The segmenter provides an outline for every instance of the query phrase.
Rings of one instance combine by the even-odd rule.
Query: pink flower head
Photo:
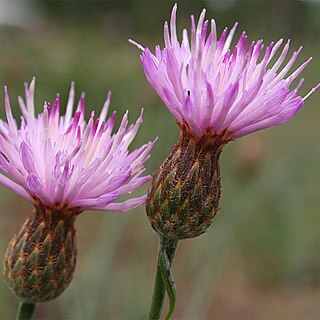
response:
[[[291,84],[310,62],[310,58],[294,71],[290,71],[302,48],[294,52],[287,64],[283,63],[288,53],[290,41],[286,43],[278,57],[273,59],[284,41],[282,39],[275,43],[271,42],[263,52],[263,40],[252,42],[247,50],[247,34],[243,32],[234,48],[230,48],[231,43],[237,27],[237,22],[229,32],[226,27],[218,40],[217,35],[215,20],[205,20],[205,8],[202,12],[196,26],[194,16],[191,16],[191,39],[189,43],[188,32],[184,28],[181,43],[177,40],[176,23],[177,4],[172,9],[170,26],[165,21],[164,30],[165,49],[156,46],[154,54],[134,41],[128,40],[142,50],[141,59],[145,74],[149,82],[157,92],[170,111],[180,124],[187,123],[192,133],[197,136],[201,136],[208,131],[214,134],[231,133],[234,139],[259,130],[286,122],[297,112],[309,95],[317,89],[319,85],[314,88],[304,97],[298,96],[298,91],[302,84],[303,78],[294,89],[290,89]],[[211,31],[207,37],[209,24],[211,24]]]
[[[59,93],[52,106],[45,101],[42,113],[35,117],[34,98],[34,92],[35,80],[33,79],[29,87],[25,83],[25,101],[19,96],[19,103],[22,114],[20,129],[12,115],[7,90],[5,86],[5,105],[7,122],[0,120],[0,168],[6,175],[0,173],[0,183],[30,201],[48,206],[59,206],[84,210],[97,210],[126,211],[145,203],[145,196],[135,198],[122,202],[114,202],[119,196],[130,193],[150,179],[150,176],[143,176],[144,171],[143,164],[149,157],[149,153],[155,141],[150,142],[131,152],[127,151],[129,146],[135,136],[142,121],[142,112],[136,123],[128,127],[128,113],[125,114],[117,132],[112,134],[116,113],[105,121],[111,97],[110,91],[98,119],[94,118],[93,111],[88,122],[84,120],[85,97],[82,93],[75,113],[72,118],[75,94],[74,84],[72,83],[65,115],[60,116],[60,98]]]

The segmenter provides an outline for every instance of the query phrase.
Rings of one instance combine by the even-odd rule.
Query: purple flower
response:
[[[31,202],[49,207],[54,206],[80,210],[97,210],[126,211],[139,206],[145,202],[145,196],[130,199],[123,202],[115,202],[121,195],[128,194],[148,181],[152,177],[143,175],[144,171],[143,164],[149,157],[149,153],[155,141],[150,142],[131,152],[127,149],[134,138],[142,121],[142,112],[135,124],[128,127],[128,112],[124,115],[118,131],[112,134],[116,113],[106,120],[111,95],[110,91],[100,114],[99,118],[95,119],[93,111],[88,122],[84,120],[85,95],[81,95],[75,114],[72,117],[75,95],[74,84],[72,83],[65,116],[60,116],[60,98],[59,93],[52,106],[48,102],[44,103],[43,113],[35,117],[34,96],[35,79],[33,79],[29,87],[25,83],[25,101],[19,96],[19,103],[22,114],[20,129],[12,115],[7,90],[5,86],[5,106],[7,122],[0,120],[0,168],[6,175],[0,173],[0,183]]]
[[[128,40],[143,51],[141,59],[145,74],[149,82],[154,88],[180,125],[187,124],[191,132],[196,136],[201,137],[207,132],[218,135],[226,132],[234,138],[240,137],[255,131],[274,126],[288,121],[300,108],[304,103],[305,99],[318,88],[319,84],[304,97],[298,96],[298,91],[303,82],[303,78],[294,89],[290,88],[293,82],[310,62],[311,57],[294,71],[290,71],[302,48],[297,50],[285,65],[284,61],[289,51],[290,40],[289,39],[276,59],[276,55],[282,44],[282,39],[275,43],[271,42],[263,53],[263,40],[252,42],[247,50],[247,34],[243,32],[234,48],[230,46],[237,27],[237,22],[229,32],[226,27],[218,40],[217,35],[215,20],[205,20],[205,8],[202,12],[196,26],[194,16],[191,16],[191,40],[189,41],[187,29],[183,30],[181,43],[177,40],[176,23],[177,4],[172,9],[170,26],[165,21],[164,30],[165,49],[156,46],[155,54],[133,41]],[[209,23],[211,27],[211,33],[207,36]]]

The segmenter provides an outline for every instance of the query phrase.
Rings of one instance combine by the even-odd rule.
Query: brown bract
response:
[[[161,236],[174,239],[182,239],[195,237],[205,232],[211,224],[218,209],[221,191],[219,158],[225,144],[233,139],[233,134],[229,132],[225,132],[220,135],[213,134],[210,130],[200,138],[197,137],[191,133],[186,123],[183,123],[180,127],[180,137],[170,154],[153,177],[152,184],[148,192],[147,204],[146,205],[148,217],[154,230]]]
[[[10,288],[18,298],[29,303],[35,303],[52,300],[61,294],[69,284],[72,279],[76,263],[76,254],[77,254],[75,237],[76,231],[74,225],[75,217],[79,212],[76,210],[72,210],[64,208],[51,208],[40,205],[36,205],[23,225],[18,234],[14,235],[7,249],[4,261],[4,268],[3,275]]]

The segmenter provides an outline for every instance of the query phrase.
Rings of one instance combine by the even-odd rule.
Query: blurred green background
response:
[[[320,97],[318,92],[309,98],[302,110],[287,124],[250,135],[227,145],[222,156],[222,174],[223,192],[220,211],[213,225],[205,235],[192,240],[181,241],[174,263],[173,272],[177,287],[177,304],[174,319],[320,319],[320,198],[319,194],[320,178]],[[137,117],[141,107],[145,108],[144,122],[133,147],[160,136],[146,167],[153,173],[169,153],[179,134],[174,119],[145,79],[140,63],[138,50],[127,42],[128,37],[150,47],[162,42],[163,21],[169,18],[173,1],[119,1],[113,2],[87,1],[0,1],[0,85],[8,85],[15,116],[20,116],[17,104],[17,95],[23,94],[23,83],[36,76],[36,93],[37,111],[41,111],[44,99],[53,102],[56,92],[60,92],[65,103],[71,80],[75,80],[78,98],[82,90],[87,93],[87,115],[93,109],[100,110],[109,89],[113,92],[111,110],[117,110],[119,118],[129,108],[132,123]],[[158,242],[156,234],[151,230],[143,208],[127,213],[86,212],[78,218],[78,261],[75,277],[69,288],[57,300],[37,306],[35,318],[62,319],[141,319],[146,317],[151,297]],[[203,7],[207,7],[207,17],[216,19],[219,31],[239,20],[238,37],[242,30],[246,30],[250,40],[264,39],[266,43],[282,38],[292,38],[291,53],[302,44],[304,48],[295,66],[312,56],[314,60],[303,75],[306,79],[301,93],[306,92],[320,80],[320,3],[316,1],[180,1],[178,8],[178,26],[180,35],[183,26],[189,26],[189,14],[198,15]],[[0,255],[4,255],[9,240],[18,229],[32,206],[1,186],[0,191]],[[1,277],[0,284],[0,319],[13,318],[18,304]],[[4,103],[1,102],[0,117],[4,118]],[[143,194],[147,186],[135,194]]]

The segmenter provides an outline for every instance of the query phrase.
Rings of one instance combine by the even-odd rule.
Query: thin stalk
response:
[[[21,301],[20,301],[19,305],[16,319],[19,320],[31,320],[36,307],[36,304],[34,303],[28,303]]]
[[[178,240],[160,237],[160,241],[156,273],[153,293],[151,305],[148,319],[152,320],[156,320],[160,319],[161,314],[162,310],[165,293],[166,289],[169,295],[170,309],[166,319],[169,319],[173,311],[174,306],[175,302],[175,289],[174,284],[171,273],[171,267],[172,261],[174,257],[177,246]]]
[[[163,250],[160,258],[160,263],[162,278],[165,287],[169,300],[169,309],[165,317],[165,320],[169,320],[173,312],[175,307],[176,295],[176,289],[174,280],[172,276],[171,267],[171,263],[170,263],[166,254]]]

